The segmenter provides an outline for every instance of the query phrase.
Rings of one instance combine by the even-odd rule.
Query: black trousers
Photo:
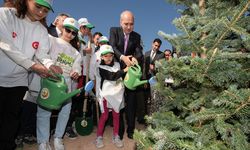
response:
[[[36,120],[37,108],[37,104],[29,101],[24,100],[22,104],[21,113],[21,117],[20,126],[18,134],[20,136],[31,135],[36,136]]]
[[[125,111],[125,115],[127,123],[127,131],[126,129],[127,134],[133,135],[135,127],[135,118],[136,114],[137,100],[136,93],[137,95],[137,90],[130,90],[126,88],[125,89],[125,104],[126,104],[125,108],[120,111],[120,120],[119,135],[121,139],[123,139],[124,131],[125,131],[124,118],[124,113]]]
[[[26,91],[27,91],[27,87],[0,87],[0,149],[3,150],[14,150],[15,148],[15,140],[17,133],[19,125],[20,118],[21,104]]]

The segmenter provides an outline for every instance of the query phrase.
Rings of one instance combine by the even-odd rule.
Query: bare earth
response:
[[[64,139],[65,149],[68,150],[95,150],[97,149],[94,144],[94,143],[96,136],[96,127],[95,127],[93,132],[91,135],[87,136],[78,136],[77,139],[72,140],[65,136]],[[109,126],[106,126],[104,134],[104,148],[101,149],[104,150],[114,150],[118,149],[123,150],[134,150],[135,148],[135,141],[128,138],[126,133],[125,132],[123,140],[124,144],[124,147],[122,148],[117,148],[112,142],[112,138],[113,128]],[[23,150],[36,150],[38,149],[36,144],[32,145],[28,145],[26,143]],[[136,124],[136,128],[138,129],[142,129],[146,128],[142,125]],[[53,150],[53,140],[50,141],[52,148]]]

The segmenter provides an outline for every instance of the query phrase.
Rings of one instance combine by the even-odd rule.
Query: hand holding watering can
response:
[[[156,83],[155,77],[152,77],[148,80],[140,80],[140,79],[142,75],[141,68],[138,64],[137,62],[135,65],[129,67],[128,71],[125,76],[124,80],[124,84],[127,88],[131,90],[135,90],[137,86],[147,83],[149,83],[151,85],[155,85]]]

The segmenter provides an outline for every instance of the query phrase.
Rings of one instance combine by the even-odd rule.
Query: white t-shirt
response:
[[[70,76],[71,72],[77,72],[80,76],[81,74],[81,64],[82,58],[80,54],[75,48],[71,46],[71,44],[63,40],[63,39],[51,36],[49,37],[50,41],[50,51],[49,53],[51,58],[54,62],[55,65],[60,66],[63,70],[63,75],[68,86],[68,92],[70,92],[75,89],[76,89],[76,81],[72,80]],[[32,91],[39,91],[40,89],[40,77],[35,74],[31,83],[29,87]]]
[[[0,8],[0,86],[7,87],[24,86],[28,86],[28,69],[34,64],[33,59],[34,55],[42,63],[48,68],[53,62],[49,58],[47,53],[49,50],[49,41],[47,29],[38,21],[32,22],[27,16],[23,19],[18,18],[15,14],[16,14],[16,10],[13,8]]]

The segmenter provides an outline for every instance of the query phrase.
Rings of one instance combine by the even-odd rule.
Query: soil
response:
[[[66,136],[65,135],[64,140],[65,150],[95,150],[97,149],[94,144],[94,143],[96,136],[96,128],[95,126],[93,133],[87,136],[83,136],[77,135],[79,136],[75,139],[70,139]],[[112,142],[112,132],[113,128],[109,126],[106,126],[104,134],[104,145],[106,145],[102,148],[100,149],[105,150],[114,150],[118,149],[123,150],[134,150],[135,148],[135,141],[127,137],[126,133],[125,132],[123,140],[124,144],[124,147],[122,148],[117,148]],[[31,145],[24,144],[24,146],[23,150],[37,150],[38,148],[37,144]],[[136,128],[140,130],[145,128],[145,126],[144,125],[136,124]],[[50,143],[53,150],[53,140],[50,141]]]

